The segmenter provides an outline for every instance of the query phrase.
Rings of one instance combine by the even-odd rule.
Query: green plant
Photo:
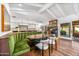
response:
[[[66,31],[62,30],[60,32],[61,35],[66,35]]]

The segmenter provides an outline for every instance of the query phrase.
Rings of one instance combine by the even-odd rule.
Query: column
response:
[[[1,31],[1,3],[0,5],[0,33]]]
[[[2,3],[1,8],[1,31],[4,32],[4,5]]]

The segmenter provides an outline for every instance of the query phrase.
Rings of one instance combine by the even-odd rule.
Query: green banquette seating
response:
[[[20,55],[24,53],[26,53],[30,51],[30,47],[28,43],[29,40],[27,38],[28,34],[26,32],[22,33],[18,33],[20,32],[16,33],[15,35],[11,34],[9,37],[9,47],[10,55],[12,56],[16,56]]]

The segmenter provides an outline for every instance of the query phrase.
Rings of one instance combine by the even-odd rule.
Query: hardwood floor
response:
[[[66,40],[61,40],[60,43],[60,49],[59,47],[57,51],[53,50],[55,51],[51,54],[57,56],[78,56],[79,54],[78,50],[79,52],[79,46],[78,48],[79,42],[72,41]]]
[[[60,44],[57,50],[53,49],[51,53],[51,56],[79,56],[79,42],[76,41],[70,41],[70,40],[60,39]],[[42,51],[41,51],[35,48],[33,48],[30,52],[21,55],[21,56],[42,56]],[[8,49],[6,48],[6,50],[4,49],[6,47],[5,45],[2,45],[2,49],[0,49],[0,52],[5,52],[6,53],[6,50],[7,50],[8,53]],[[44,51],[44,56],[49,56],[49,50],[46,50]],[[4,42],[4,40],[3,41],[0,41],[0,42]],[[6,55],[8,55],[7,53]],[[6,43],[7,46],[7,43]],[[1,44],[1,43],[0,43]],[[2,50],[3,49],[3,50]]]
[[[52,51],[51,56],[79,56],[79,42],[67,40],[61,39],[60,42],[60,47],[58,47],[58,50],[53,49],[53,53]],[[31,52],[23,54],[25,56],[41,56],[41,51],[36,49],[33,49]],[[45,51],[44,52],[44,56],[49,56],[49,51],[47,50]]]

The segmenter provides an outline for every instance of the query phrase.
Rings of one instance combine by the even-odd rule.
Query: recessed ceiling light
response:
[[[22,6],[22,4],[17,4],[20,6]]]

